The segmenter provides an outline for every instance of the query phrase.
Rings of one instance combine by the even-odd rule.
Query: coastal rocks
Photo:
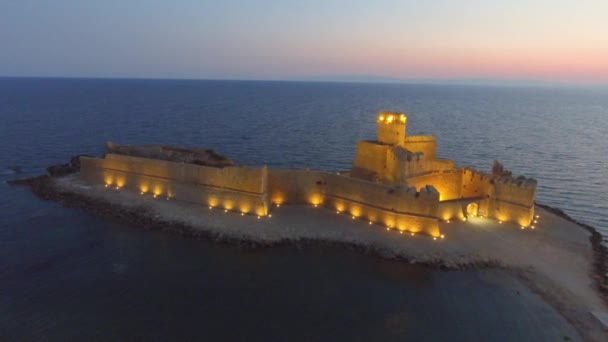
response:
[[[231,160],[219,154],[211,149],[202,149],[186,148],[164,145],[121,145],[108,141],[106,144],[106,153],[116,154],[137,157],[154,159],[194,164],[199,165],[215,167],[222,167],[233,166],[234,164]]]
[[[71,158],[69,163],[62,164],[58,164],[50,166],[47,169],[48,174],[52,177],[56,177],[63,176],[70,174],[75,173],[80,171],[80,157],[83,156],[92,157],[89,155],[76,155]]]

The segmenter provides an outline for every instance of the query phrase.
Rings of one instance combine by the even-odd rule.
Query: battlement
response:
[[[518,188],[527,189],[536,189],[537,184],[536,180],[532,178],[528,178],[521,176],[516,178],[510,177],[504,177],[496,178],[493,180],[495,184],[499,184]]]

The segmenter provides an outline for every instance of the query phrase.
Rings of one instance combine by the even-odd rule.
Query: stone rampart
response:
[[[268,215],[268,199],[265,186],[267,174],[267,168],[232,167],[218,168],[166,161],[108,154],[104,159],[81,157],[81,178],[88,182],[129,189],[163,198],[171,198],[199,204],[260,215]]]
[[[393,187],[346,176],[317,171],[269,169],[268,174],[268,193],[271,202],[275,204],[304,204],[322,206],[353,217],[396,228],[413,232],[420,232],[434,236],[440,235],[436,217],[439,195],[433,187],[425,187],[419,192],[412,188],[400,186]]]
[[[490,197],[492,201],[489,210],[491,216],[502,221],[513,221],[522,226],[528,226],[532,224],[534,217],[534,202],[536,191],[537,182],[533,179],[505,177],[493,179],[493,192]]]
[[[466,168],[462,168],[462,180],[461,197],[467,198],[468,197],[484,197],[489,194],[490,189],[491,185],[491,175],[487,173],[481,172],[474,169],[464,167]]]
[[[456,199],[461,198],[462,171],[458,170],[451,170],[453,171],[441,172],[435,172],[415,177],[409,178],[405,181],[407,185],[419,189],[427,185],[433,185],[440,195],[440,201]]]
[[[436,153],[437,143],[435,137],[431,135],[427,136],[406,136],[403,145],[403,147],[412,152],[420,152],[424,154],[428,160],[432,160],[436,159]]]

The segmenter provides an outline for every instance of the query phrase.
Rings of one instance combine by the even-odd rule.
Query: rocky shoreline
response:
[[[381,251],[354,243],[337,242],[313,239],[286,240],[279,242],[263,242],[236,238],[192,228],[180,222],[163,220],[155,217],[144,208],[126,208],[101,199],[93,198],[60,189],[52,182],[55,178],[79,172],[78,157],[73,157],[70,163],[52,166],[47,169],[49,174],[31,178],[8,181],[10,185],[21,185],[28,186],[34,194],[43,199],[61,202],[63,206],[83,209],[97,216],[125,224],[149,230],[159,230],[193,238],[238,246],[242,248],[251,248],[270,247],[282,244],[291,244],[298,248],[313,246],[324,246],[339,247],[357,251],[367,255],[372,255],[384,258],[396,259],[444,270],[461,270],[470,268],[503,267],[499,260],[481,260],[473,262],[451,262],[440,259],[432,261],[418,261],[395,255],[388,255]],[[593,251],[594,260],[593,264],[595,285],[603,300],[608,304],[608,248],[602,244],[603,237],[596,229],[588,225],[577,221],[558,208],[536,203],[537,206],[550,212],[581,227],[590,233],[590,241]]]

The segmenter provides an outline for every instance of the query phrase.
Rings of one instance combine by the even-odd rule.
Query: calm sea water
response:
[[[576,339],[576,334],[553,309],[532,294],[524,301],[512,288],[524,287],[504,274],[489,272],[440,272],[369,258],[342,251],[277,249],[250,252],[159,233],[145,232],[99,220],[86,213],[38,200],[26,190],[1,184],[0,196],[0,336],[61,339],[97,336],[104,338],[188,338],[196,336],[243,339],[248,337],[309,339],[332,335],[346,339],[432,339],[557,340],[566,335]],[[386,85],[270,82],[38,79],[0,79],[0,180],[39,174],[50,164],[66,161],[71,155],[82,153],[101,154],[106,139],[121,143],[160,143],[213,148],[242,164],[338,170],[350,169],[357,140],[375,137],[375,113],[381,110],[398,110],[408,112],[409,134],[435,134],[439,140],[438,156],[455,160],[457,164],[489,170],[493,159],[499,159],[514,172],[539,179],[538,201],[560,208],[580,220],[608,233],[608,139],[608,90],[593,89],[510,88],[418,85]],[[9,170],[16,165],[24,170],[19,176]]]

